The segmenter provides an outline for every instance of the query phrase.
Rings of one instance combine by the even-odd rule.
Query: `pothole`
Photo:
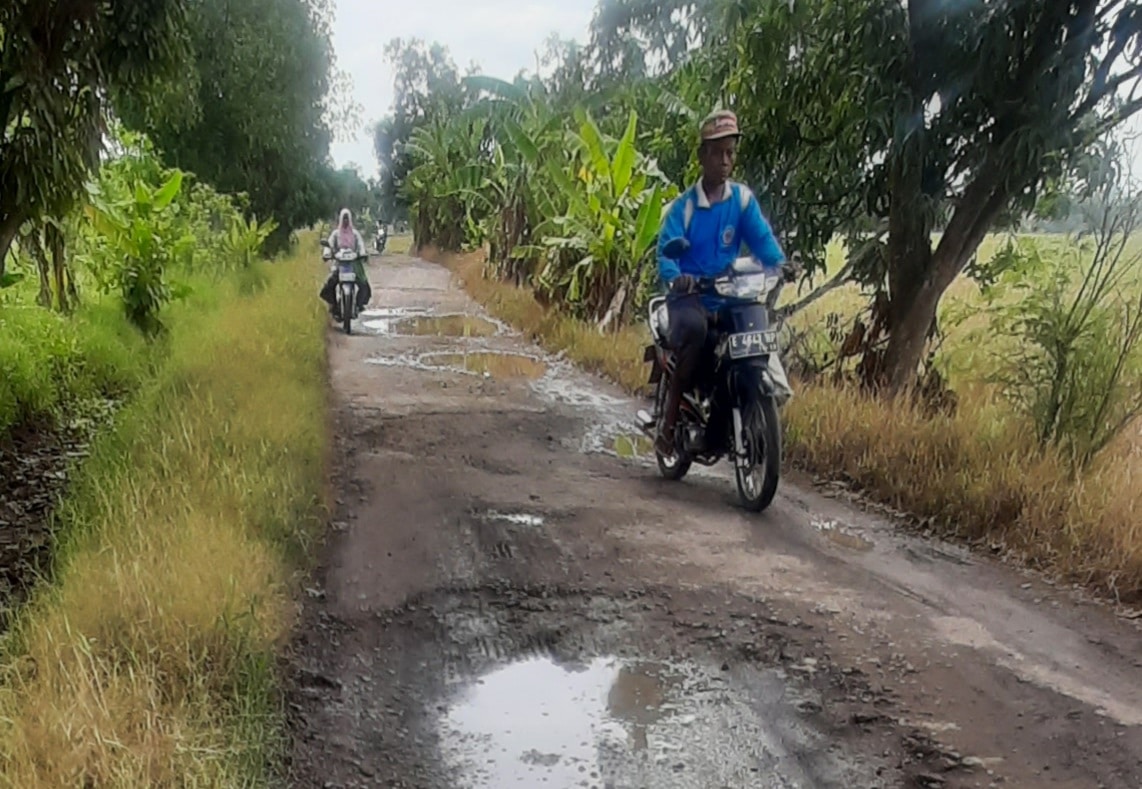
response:
[[[322,660],[347,661],[341,688],[319,695],[297,694],[298,703],[319,717],[334,713],[338,727],[367,726],[384,734],[383,759],[373,736],[350,740],[343,764],[363,766],[377,785],[413,785],[426,788],[597,787],[611,789],[726,787],[895,786],[899,733],[879,708],[892,702],[863,678],[812,656],[780,629],[772,629],[758,600],[678,592],[668,596],[632,592],[587,593],[544,586],[530,591],[498,586],[422,596],[383,614],[377,649],[369,641],[347,656],[346,646],[321,643]],[[707,623],[712,605],[728,618],[715,637]],[[327,747],[313,769],[326,770]],[[870,716],[856,721],[854,709]]]
[[[541,378],[547,370],[547,365],[537,358],[521,354],[490,352],[475,352],[471,353],[445,353],[424,355],[421,360],[427,367],[459,369],[471,373],[499,379],[520,379],[535,380]]]
[[[665,787],[722,786],[781,787],[814,785],[823,765],[816,758],[811,773],[803,762],[805,754],[821,748],[821,736],[800,717],[804,709],[820,709],[813,699],[796,697],[779,669],[727,671],[692,662],[668,662],[606,656],[561,663],[549,657],[535,657],[501,666],[467,683],[437,721],[442,755],[462,785],[474,787]]]

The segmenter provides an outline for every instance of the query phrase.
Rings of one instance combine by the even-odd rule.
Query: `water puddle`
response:
[[[471,353],[453,353],[425,354],[420,360],[429,367],[454,369],[498,379],[519,379],[536,380],[542,377],[547,369],[547,365],[538,358],[521,354],[480,351]]]
[[[485,513],[484,517],[489,520],[506,522],[514,525],[534,527],[542,526],[545,522],[544,516],[526,513],[504,513],[492,510]]]
[[[466,314],[432,315],[425,309],[410,309],[397,308],[385,310],[375,310],[363,314],[362,327],[379,335],[398,336],[428,336],[470,338],[481,338],[493,336],[501,331],[500,325],[488,319]]]
[[[394,325],[417,316],[427,316],[431,311],[427,308],[406,308],[394,307],[365,310],[360,315],[360,324],[363,329],[379,334],[392,334]]]
[[[816,518],[812,518],[811,524],[823,535],[832,542],[845,548],[862,552],[871,550],[874,546],[873,542],[858,534],[848,530],[836,521]]]
[[[396,321],[392,327],[392,333],[399,335],[461,337],[490,337],[501,331],[498,325],[489,320],[471,315],[457,314],[431,317],[416,317]]]
[[[785,787],[815,785],[821,774],[846,772],[840,765],[822,765],[839,757],[797,712],[814,706],[809,699],[794,697],[780,671],[751,669],[742,674],[696,664],[643,661],[614,657],[600,657],[564,665],[548,658],[534,658],[504,666],[462,686],[438,720],[442,755],[464,787],[591,787],[620,789],[716,786]]]
[[[617,435],[613,441],[612,448],[619,457],[628,459],[652,456],[654,452],[654,443],[649,437],[642,433],[631,433]]]

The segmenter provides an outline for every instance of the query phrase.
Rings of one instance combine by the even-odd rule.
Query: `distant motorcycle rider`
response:
[[[676,367],[671,379],[656,449],[665,456],[673,456],[676,446],[674,433],[683,396],[692,386],[707,348],[711,315],[715,315],[723,299],[714,294],[695,293],[698,278],[719,276],[738,258],[744,241],[753,256],[766,268],[780,268],[785,262],[785,256],[754,195],[746,186],[728,180],[735,162],[740,133],[736,114],[725,110],[712,113],[701,123],[698,156],[702,172],[701,180],[675,200],[664,218],[659,237],[658,264],[660,277],[667,286],[668,343],[675,356]],[[663,254],[667,241],[684,236],[691,245],[679,260],[672,260]]]
[[[371,298],[371,288],[362,262],[368,255],[367,247],[360,233],[354,228],[351,213],[347,207],[340,211],[339,226],[329,235],[328,244],[334,255],[341,249],[354,249],[359,256],[354,265],[356,276],[358,309],[363,310]],[[329,304],[334,318],[339,320],[336,299],[336,290],[338,282],[336,269],[330,275],[320,293],[320,297]]]

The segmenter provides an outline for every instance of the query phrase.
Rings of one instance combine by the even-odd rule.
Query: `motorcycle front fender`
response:
[[[740,406],[744,406],[752,402],[757,398],[772,397],[776,394],[776,388],[768,367],[768,360],[765,356],[736,363],[731,369],[729,377],[730,393],[735,403]]]

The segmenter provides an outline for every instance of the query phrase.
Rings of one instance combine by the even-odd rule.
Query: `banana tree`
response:
[[[169,283],[166,270],[184,233],[172,220],[171,206],[182,186],[183,174],[176,170],[157,188],[151,188],[143,182],[136,182],[130,194],[117,194],[104,190],[97,182],[89,187],[90,204],[87,210],[95,228],[106,239],[101,264],[92,270],[101,289],[108,292],[118,289],[127,318],[145,333],[154,334],[163,329],[158,314],[162,307],[180,294]]]
[[[488,217],[489,259],[497,276],[521,284],[530,283],[534,276],[534,264],[545,251],[533,233],[548,217],[560,215],[566,210],[566,197],[543,175],[548,162],[567,160],[563,119],[551,106],[550,97],[543,83],[536,79],[513,83],[477,75],[464,80],[481,98],[473,110],[487,118],[495,155],[494,165],[490,170],[483,190],[495,207]]]
[[[486,141],[485,122],[476,116],[467,116],[448,123],[436,121],[415,131],[408,147],[415,164],[409,174],[404,187],[406,197],[414,210],[414,237],[419,245],[433,243],[451,251],[483,244],[483,220],[492,205],[481,190],[492,161],[492,153]]]
[[[599,322],[601,329],[624,320],[651,260],[664,202],[676,196],[677,190],[661,173],[654,163],[636,151],[637,113],[631,112],[624,135],[617,141],[603,137],[593,119],[584,110],[575,111],[579,129],[566,138],[572,155],[569,167],[548,166],[548,175],[569,198],[566,212],[554,218],[543,228],[548,255],[539,283],[556,300],[569,304],[575,312]]]

